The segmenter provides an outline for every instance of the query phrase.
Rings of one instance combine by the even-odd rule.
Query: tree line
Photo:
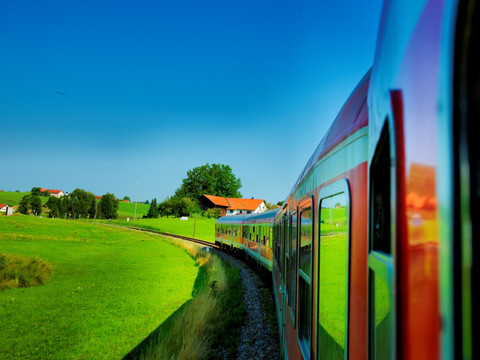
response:
[[[157,218],[160,216],[173,216],[177,217],[188,216],[195,212],[197,212],[209,217],[220,216],[220,211],[217,209],[212,209],[206,213],[201,211],[198,202],[198,198],[204,194],[225,197],[241,198],[241,194],[239,190],[241,187],[241,180],[234,175],[230,166],[222,164],[208,164],[197,167],[187,171],[187,176],[182,180],[182,184],[175,191],[173,196],[167,197],[163,202],[157,202],[157,198],[151,199],[149,210],[147,214],[142,217],[147,218]]]
[[[48,216],[52,218],[61,217],[73,219],[87,218],[108,219],[116,219],[118,216],[119,201],[114,194],[106,193],[97,202],[97,198],[93,193],[80,189],[75,189],[72,193],[59,198],[50,196],[44,206],[49,209]],[[25,195],[19,203],[18,211],[23,214],[31,213],[35,215],[42,215],[42,202],[40,196],[32,190],[31,194]]]

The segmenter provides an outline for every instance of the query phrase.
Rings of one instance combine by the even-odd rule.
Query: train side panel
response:
[[[385,2],[368,98],[370,114],[370,133],[369,160],[371,177],[369,191],[378,199],[383,197],[392,210],[384,227],[392,230],[386,240],[390,243],[369,248],[369,270],[374,274],[382,272],[381,266],[370,266],[374,258],[382,257],[383,268],[391,268],[391,279],[388,285],[391,302],[391,316],[388,337],[382,336],[384,347],[389,346],[388,358],[409,359],[472,358],[471,292],[471,252],[473,218],[466,199],[475,198],[466,185],[464,193],[460,184],[470,182],[477,158],[465,130],[479,119],[469,120],[467,110],[473,102],[468,92],[478,87],[478,61],[468,67],[469,53],[478,43],[478,4],[473,1],[402,1],[393,0]],[[382,350],[373,343],[369,351],[372,356]],[[375,219],[380,212],[372,210],[371,226],[377,226]],[[464,88],[460,85],[462,74],[470,74]],[[372,338],[377,339],[379,335],[373,325],[369,331]],[[373,281],[369,281],[372,300],[376,297]],[[375,312],[373,305],[368,316],[374,321]],[[387,181],[389,186],[382,190],[378,184]],[[372,209],[380,203],[372,197]],[[467,45],[472,38],[477,39],[477,44]],[[462,148],[467,155],[461,159]],[[460,162],[465,172],[460,174]]]
[[[324,138],[308,163],[283,207],[275,219],[275,232],[273,276],[284,357],[309,359],[338,358],[354,354],[356,359],[365,359],[367,354],[366,348],[367,336],[366,332],[367,284],[366,260],[367,248],[367,222],[368,134],[366,104],[369,74],[367,74],[354,91],[332,125],[328,136]],[[330,271],[340,265],[336,273]],[[331,217],[325,216],[328,211]]]

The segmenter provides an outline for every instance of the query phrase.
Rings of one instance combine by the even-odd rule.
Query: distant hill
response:
[[[124,219],[128,218],[133,219],[135,211],[135,202],[124,202],[120,199],[118,213],[118,218],[120,219]],[[142,217],[142,216],[147,214],[150,205],[145,204],[137,203],[136,217],[137,219]]]

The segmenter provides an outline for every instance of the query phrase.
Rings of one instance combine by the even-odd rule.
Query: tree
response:
[[[172,214],[172,209],[171,202],[172,204],[171,198],[168,198],[163,201],[164,202],[159,203],[158,207],[159,215],[162,216],[167,216],[167,217]]]
[[[34,215],[40,215],[42,212],[42,203],[40,197],[35,195],[25,195],[21,200],[19,204],[18,211],[23,214],[28,214],[30,209]]]
[[[187,177],[183,179],[181,186],[175,191],[174,197],[178,199],[186,198],[197,199],[204,194],[226,197],[232,197],[241,198],[241,194],[239,190],[241,187],[241,180],[234,175],[230,166],[222,164],[206,164],[187,171]]]
[[[31,195],[41,196],[42,195],[41,188],[39,187],[33,187],[31,190]]]
[[[159,214],[158,205],[157,207],[157,202],[156,198],[155,198],[151,201],[149,209],[146,215],[142,216],[145,218],[158,218]]]
[[[118,218],[118,213],[119,201],[114,195],[110,193],[106,193],[106,194],[102,196],[98,205],[97,215],[99,218],[114,219]]]
[[[126,200],[130,202],[131,201],[129,196],[124,196],[123,200]]]
[[[34,215],[40,215],[42,212],[42,202],[39,196],[34,196],[31,196],[30,202],[31,210]]]
[[[50,209],[48,216],[51,218],[55,218],[60,216],[61,215],[60,208],[60,199],[55,197],[50,197],[46,203],[45,205]]]
[[[30,203],[31,195],[27,195],[23,196],[20,202],[18,207],[18,211],[22,214],[28,214],[30,207]]]
[[[93,218],[95,216],[96,208],[96,198],[94,194],[81,189],[76,188],[69,196],[70,200],[70,205],[69,207],[72,218],[85,218],[89,217]]]

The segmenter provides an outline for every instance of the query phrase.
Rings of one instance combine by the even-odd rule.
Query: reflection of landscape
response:
[[[375,294],[374,302],[375,306],[375,321],[376,359],[383,359],[388,358],[390,350],[389,348],[390,328],[390,311],[389,288],[387,284],[378,276],[375,276],[374,280]]]
[[[348,269],[348,235],[347,230],[348,218],[345,194],[340,194],[321,200],[320,224],[319,263],[319,333],[318,338],[320,359],[343,359],[344,357],[347,329],[347,291]]]

